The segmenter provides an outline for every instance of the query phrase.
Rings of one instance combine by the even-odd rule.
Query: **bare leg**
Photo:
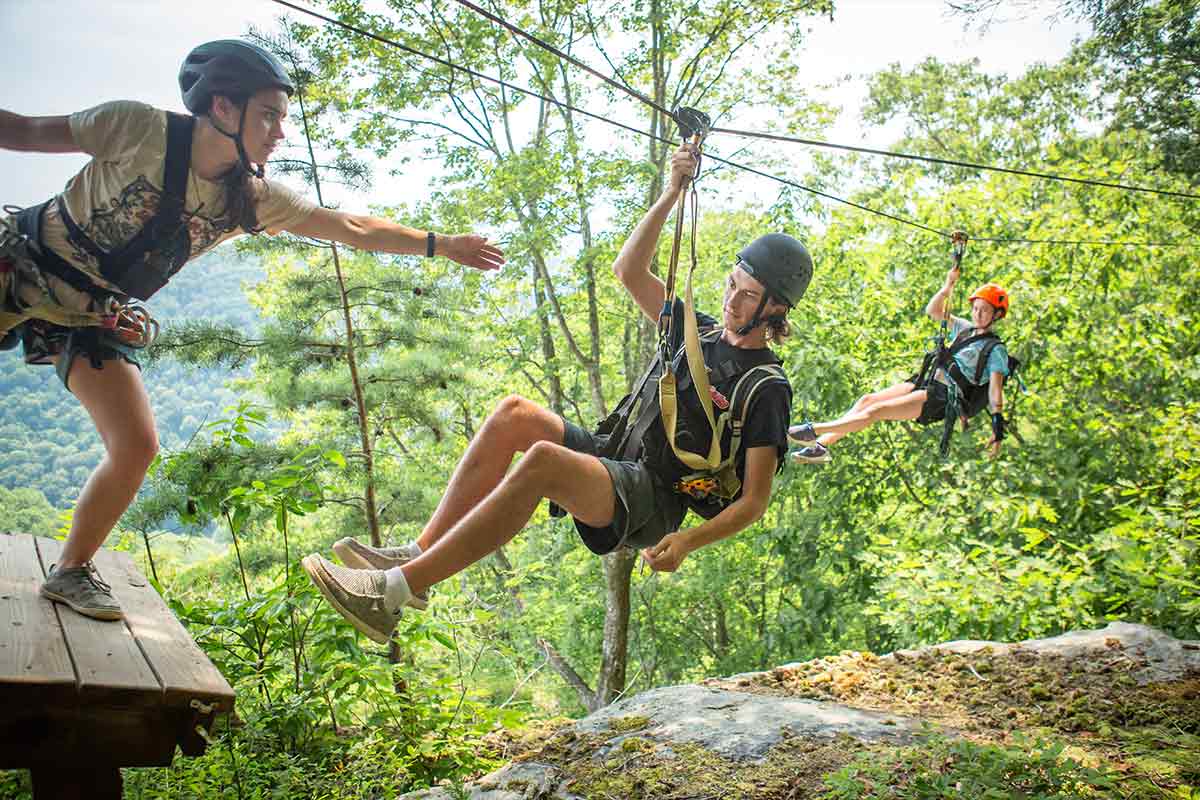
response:
[[[503,479],[516,453],[528,451],[536,442],[545,441],[561,446],[564,438],[563,420],[556,414],[527,399],[513,395],[501,401],[472,440],[455,470],[439,504],[417,541],[423,552],[427,551],[456,523],[491,492]]]
[[[411,591],[419,593],[436,583],[461,571],[510,541],[525,525],[542,499],[547,498],[557,503],[575,518],[595,527],[602,527],[612,522],[616,497],[608,470],[596,457],[575,452],[555,443],[541,441],[533,444],[517,466],[477,505],[472,508],[425,552],[400,568]]]
[[[915,388],[912,382],[902,382],[875,392],[869,393],[859,398],[849,411],[842,417],[832,423],[814,425],[814,430],[819,429],[824,430],[825,425],[832,425],[845,420],[846,418],[875,404],[911,393]],[[818,436],[818,442],[827,447],[832,445],[846,435],[844,432],[828,432]]]
[[[71,389],[90,415],[105,447],[105,454],[86,482],[78,498],[70,531],[57,566],[62,569],[81,566],[92,558],[134,498],[157,451],[158,442],[153,413],[138,368],[120,359],[105,361],[102,369],[94,369],[87,357],[79,357],[73,365],[69,377]]]
[[[819,435],[834,434],[844,435],[862,430],[881,420],[909,420],[918,418],[926,397],[925,390],[919,390],[870,405],[861,410],[849,413],[834,422],[814,424],[814,429]]]

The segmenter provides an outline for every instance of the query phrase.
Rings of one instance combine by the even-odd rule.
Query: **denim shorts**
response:
[[[26,363],[37,365],[52,364],[57,355],[56,372],[66,388],[70,390],[69,377],[72,364],[80,357],[87,357],[94,369],[102,369],[105,361],[121,359],[140,368],[140,364],[133,356],[134,348],[120,342],[102,328],[70,328],[39,320],[28,320],[13,331],[20,336]]]

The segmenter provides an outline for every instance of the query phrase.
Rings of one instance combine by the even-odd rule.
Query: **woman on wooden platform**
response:
[[[367,250],[427,256],[442,255],[468,267],[489,271],[503,264],[503,254],[479,235],[436,235],[373,217],[347,214],[320,207],[264,175],[264,165],[282,138],[294,84],[276,57],[252,43],[222,39],[198,46],[186,58],[178,78],[188,115],[175,114],[133,101],[110,102],[66,116],[31,117],[0,110],[0,148],[35,152],[85,152],[93,157],[56,198],[0,219],[0,347],[23,345],[26,363],[54,365],[61,380],[88,411],[105,445],[105,455],[80,492],[65,549],[40,592],[88,616],[112,621],[123,615],[108,586],[96,576],[89,562],[136,495],[158,446],[154,417],[137,362],[138,351],[152,344],[158,326],[143,304],[187,262],[235,235],[288,231],[299,236],[336,241]]]

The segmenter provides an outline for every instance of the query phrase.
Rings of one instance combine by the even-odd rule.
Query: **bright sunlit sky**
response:
[[[191,47],[206,40],[241,36],[251,24],[270,31],[280,13],[297,14],[264,0],[0,0],[0,107],[24,114],[63,114],[111,99],[136,99],[167,109],[182,110],[176,79],[179,64]],[[963,19],[949,16],[944,0],[838,0],[834,19],[813,19],[801,63],[808,86],[839,84],[820,96],[845,110],[828,139],[886,148],[886,132],[873,132],[874,140],[864,137],[857,128],[857,109],[865,93],[862,76],[896,62],[907,68],[931,56],[947,61],[977,57],[986,71],[1015,75],[1034,62],[1058,61],[1085,29],[1073,22],[1046,23],[1051,5],[1022,19],[992,23],[985,34],[963,28]],[[0,176],[4,176],[0,202],[27,205],[50,197],[84,162],[84,156],[0,152]],[[371,203],[390,203],[410,199],[415,188],[437,177],[423,164],[402,180],[387,175],[388,165],[377,165],[372,193],[337,197],[345,210],[362,211]],[[626,109],[621,119],[641,122],[632,110]]]

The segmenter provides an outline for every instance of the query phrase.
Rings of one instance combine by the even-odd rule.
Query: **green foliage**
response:
[[[977,744],[967,740],[951,740],[934,736],[918,746],[883,755],[876,753],[864,754],[826,779],[829,791],[821,796],[830,800],[869,800],[873,798],[897,798],[901,800],[936,800],[958,798],[997,800],[1036,798],[1040,800],[1073,800],[1086,797],[1115,796],[1116,783],[1113,776],[1085,766],[1064,755],[1063,744],[1016,737],[1010,745]]]
[[[36,535],[52,535],[57,528],[57,514],[44,495],[39,489],[31,487],[20,487],[10,490],[0,486],[0,519],[4,520],[3,526],[6,531],[32,533]]]
[[[315,594],[295,565],[299,554],[363,532],[372,492],[384,541],[402,542],[420,533],[466,445],[500,397],[523,393],[580,424],[592,425],[640,373],[652,334],[607,267],[660,185],[668,147],[613,137],[532,98],[474,84],[363,38],[293,23],[282,37],[303,65],[305,109],[322,163],[294,165],[305,181],[330,171],[360,184],[363,157],[438,161],[443,179],[431,196],[375,212],[437,231],[487,230],[503,238],[509,264],[488,277],[427,259],[331,250],[304,240],[256,238],[242,246],[258,260],[222,254],[185,270],[153,306],[171,325],[145,372],[166,445],[140,501],[122,520],[121,545],[155,554],[170,603],[239,692],[239,721],[204,758],[128,775],[143,796],[292,796],[380,797],[443,780],[454,783],[493,764],[480,737],[495,724],[583,709],[582,697],[546,665],[549,647],[591,684],[604,654],[605,579],[600,562],[579,545],[572,523],[541,514],[501,553],[436,588],[434,612],[403,618],[396,656],[370,650]],[[1029,391],[1005,389],[1014,435],[995,461],[984,458],[982,424],[955,436],[949,461],[937,458],[936,431],[886,423],[838,442],[831,465],[784,469],[766,517],[737,536],[692,554],[676,575],[633,574],[628,690],[756,669],[846,649],[881,651],[956,638],[1026,639],[1122,619],[1153,624],[1186,639],[1200,635],[1200,277],[1188,248],[1030,246],[983,241],[994,237],[1190,242],[1200,224],[1195,205],[1094,188],[852,156],[801,160],[783,147],[748,144],[740,157],[887,212],[970,233],[963,288],[994,279],[1011,289],[1014,309],[1000,331],[1024,364]],[[900,131],[899,149],[1187,189],[1186,180],[1152,171],[1163,163],[1189,177],[1195,94],[1190,71],[1166,72],[1195,45],[1191,7],[1165,0],[1140,4],[1065,60],[1010,77],[984,74],[976,63],[926,62],[873,75],[861,118],[868,131]],[[946,241],[788,189],[773,196],[721,169],[703,173],[696,290],[701,310],[719,309],[721,280],[740,244],[767,230],[787,230],[809,243],[818,268],[810,294],[788,315],[795,334],[779,348],[795,390],[796,419],[836,418],[862,395],[910,376],[934,327],[921,312],[949,266]],[[807,14],[829,11],[825,2],[509,4],[511,19],[564,46],[595,42],[630,81],[664,102],[705,106],[728,118],[768,105],[777,129],[821,135],[834,113],[796,91]],[[997,746],[935,740],[930,747],[858,762],[830,780],[834,797],[1060,797],[1107,791],[1107,781],[1044,741]],[[87,419],[47,370],[15,369],[0,375],[0,509],[12,524],[45,531],[101,455]],[[590,107],[613,107],[608,91],[581,83],[540,51],[455,6],[392,2],[379,15],[353,0],[335,4],[342,18]],[[162,528],[212,536],[190,556]],[[845,753],[822,751],[817,761],[832,768]]]

